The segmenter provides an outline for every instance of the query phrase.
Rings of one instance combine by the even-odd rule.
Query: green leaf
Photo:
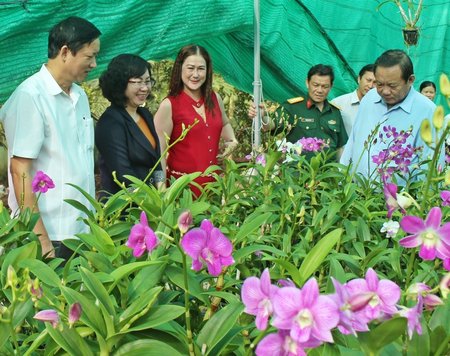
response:
[[[54,328],[46,322],[46,330],[55,341],[65,350],[71,355],[95,356],[88,345],[85,341],[77,332],[74,328],[69,328],[61,323],[60,326],[63,326],[63,330],[61,332],[58,328]]]
[[[341,227],[332,231],[326,235],[321,239],[318,242],[311,250],[305,258],[301,265],[299,270],[300,278],[300,286],[304,284],[309,277],[315,272],[325,259],[330,252],[340,239],[341,235],[343,231]]]
[[[61,280],[55,271],[49,267],[46,263],[36,259],[28,259],[20,262],[19,266],[23,268],[29,268],[30,272],[34,274],[40,281],[53,287],[59,287],[61,283]]]
[[[79,187],[75,185],[70,183],[65,183],[68,185],[73,187],[81,193],[89,202],[94,208],[97,212],[101,212],[102,211],[102,207],[101,205],[96,199]]]
[[[207,292],[201,293],[209,296],[218,297],[225,300],[229,303],[236,303],[240,302],[240,299],[234,294],[226,292],[220,291],[209,291]]]
[[[82,294],[70,288],[61,285],[61,291],[64,297],[70,305],[76,303],[74,302],[79,302],[82,308],[82,312],[79,320],[96,331],[95,332],[104,337],[106,337],[106,326],[102,316],[98,308],[95,304],[95,300],[88,298]]]
[[[10,332],[11,330],[9,324],[2,321],[0,323],[0,350],[9,338],[10,336]]]
[[[93,247],[97,250],[101,252],[110,256],[114,254],[115,250],[114,243],[111,238],[106,231],[99,226],[92,222],[88,220],[89,225],[92,233],[82,233],[75,235],[78,237],[91,248]]]
[[[162,289],[162,287],[156,287],[143,294],[130,305],[127,308],[120,316],[119,321],[122,325],[126,323],[135,315],[150,305],[153,305]]]
[[[234,237],[233,241],[236,245],[238,243],[256,230],[260,228],[263,223],[265,223],[272,214],[271,212],[266,212],[266,213],[251,215],[245,220],[235,237]]]
[[[202,173],[200,172],[195,172],[197,173],[192,173],[184,175],[180,177],[172,183],[166,192],[164,196],[164,201],[166,205],[173,203],[173,202],[181,193],[185,187]]]
[[[205,291],[200,288],[200,282],[196,279],[196,275],[188,271],[188,289],[189,294],[201,300],[205,304],[209,306],[210,302],[208,298],[202,294]],[[177,267],[173,266],[169,266],[166,270],[166,274],[169,279],[175,284],[183,290],[185,290],[184,284],[183,273],[182,268]]]
[[[196,342],[199,347],[202,347],[202,345],[206,344],[206,355],[210,354],[209,353],[220,340],[234,327],[237,320],[244,308],[243,303],[234,303],[228,305],[212,316],[199,332]]]
[[[152,307],[147,315],[140,318],[128,329],[120,333],[122,334],[130,332],[135,331],[150,329],[167,322],[173,320],[177,318],[185,312],[185,308],[180,306],[174,305],[161,305]]]
[[[78,201],[77,200],[69,199],[65,199],[64,201],[72,206],[76,209],[82,212],[91,220],[95,220],[95,216],[91,210],[90,210],[84,205]]]
[[[178,356],[184,356],[173,348],[165,343],[157,340],[147,340],[138,340],[127,343],[121,346],[114,354],[114,356],[131,356],[129,355],[138,356],[159,356],[163,355]]]
[[[129,295],[129,299],[132,300],[138,298],[159,283],[163,275],[166,268],[166,263],[162,264],[157,264],[149,266],[144,268],[136,274],[129,285],[128,293]]]
[[[4,260],[1,268],[1,272],[2,284],[4,286],[6,281],[8,266],[13,266],[17,273],[18,268],[18,264],[23,260],[28,259],[35,259],[37,255],[37,248],[38,250],[37,242],[34,241],[8,252]]]
[[[83,267],[80,267],[80,271],[81,277],[86,287],[99,302],[101,304],[106,308],[106,310],[110,315],[115,316],[115,310],[109,295],[102,283],[98,279],[95,274],[91,272],[87,269]]]
[[[407,324],[407,319],[402,317],[397,317],[384,322],[371,331],[366,333],[358,333],[358,339],[361,343],[361,345],[367,353],[371,354],[375,354],[384,347],[389,344],[396,340],[405,333]]]
[[[425,322],[422,320],[422,335],[418,335],[415,331],[412,338],[409,342],[408,351],[408,356],[415,356],[430,355],[430,336],[428,333],[428,328]]]
[[[430,329],[433,330],[438,327],[442,326],[448,330],[448,326],[450,325],[450,298],[447,298],[446,304],[440,306],[435,309],[431,318],[429,324]]]
[[[289,262],[285,260],[268,258],[268,259],[274,261],[272,262],[280,266],[285,269],[288,273],[291,279],[298,285],[300,285],[301,280],[301,276],[296,266]]]
[[[242,247],[244,248],[239,248],[238,250],[233,253],[233,258],[237,261],[250,255],[258,251],[266,251],[271,252],[273,256],[279,256],[286,257],[286,253],[283,252],[283,251],[269,245],[263,245],[257,244],[255,245],[251,244],[253,245]]]
[[[109,288],[109,293],[111,293],[114,288],[120,281],[122,279],[126,277],[137,270],[141,270],[142,268],[154,265],[159,265],[164,264],[167,262],[159,260],[155,260],[157,261],[146,261],[130,263],[119,267],[110,273],[110,275],[115,281]]]

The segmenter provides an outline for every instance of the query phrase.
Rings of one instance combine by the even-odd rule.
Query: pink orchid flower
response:
[[[400,222],[401,228],[406,232],[412,234],[407,236],[399,241],[400,245],[409,248],[414,248],[420,246],[419,256],[425,260],[433,260],[437,257],[444,260],[450,257],[450,223],[446,223],[440,227],[442,215],[441,209],[438,207],[433,207],[430,211],[425,221],[418,217],[414,216],[405,216]]]
[[[372,293],[373,296],[366,306],[366,307],[357,313],[359,317],[363,318],[364,322],[369,322],[375,319],[386,316],[391,316],[397,312],[396,304],[400,298],[401,294],[400,288],[393,282],[389,280],[379,280],[379,279],[375,271],[371,268],[369,268],[364,279],[360,278],[352,280],[347,283],[347,289],[351,295],[355,295],[359,293]]]
[[[450,191],[446,190],[445,190],[440,193],[440,196],[442,200],[442,205],[445,206],[450,206]]]
[[[50,177],[43,172],[41,171],[37,171],[32,181],[32,189],[33,193],[38,193],[36,192],[45,193],[50,189],[52,189],[55,187],[54,183]]]
[[[58,314],[55,310],[51,309],[47,309],[49,310],[43,310],[35,314],[33,318],[37,320],[46,322],[50,322],[53,328],[55,328],[58,326],[60,319]]]
[[[273,298],[274,314],[274,318],[272,324],[279,329],[290,330],[290,337],[297,342],[301,344],[308,343],[333,342],[331,331],[339,323],[339,316],[338,307],[330,297],[319,294],[319,288],[316,280],[312,278],[300,289],[292,287],[285,287],[280,289]]]
[[[226,236],[208,220],[206,219],[201,222],[200,228],[195,228],[187,232],[183,237],[181,241],[181,245],[187,255],[189,255],[192,259],[192,269],[196,271],[200,271],[205,263],[208,269],[208,273],[214,276],[220,275],[223,266],[228,266],[234,263],[234,260],[232,256],[233,246]]]
[[[141,257],[146,250],[150,252],[158,245],[159,241],[156,235],[153,230],[149,227],[148,222],[146,215],[144,211],[142,211],[140,217],[140,222],[134,225],[131,230],[128,240],[126,244],[129,248],[133,249],[133,253],[134,257]]]
[[[243,284],[241,294],[242,300],[245,306],[245,313],[257,316],[256,317],[256,327],[260,330],[265,330],[267,327],[269,317],[273,314],[273,305],[271,300],[279,288],[271,283],[269,271],[266,267],[259,280],[257,277],[250,277],[245,280]]]
[[[287,356],[305,356],[307,355],[301,345],[291,338],[288,331],[281,330],[277,333],[273,333],[266,336],[259,342],[255,351],[257,356],[265,356],[269,355],[276,356],[280,355]]]
[[[387,209],[388,210],[387,217],[391,218],[394,211],[398,209],[400,209],[404,214],[404,209],[400,206],[397,197],[397,185],[393,183],[387,183],[384,185],[383,192],[385,197]]]
[[[374,293],[359,293],[351,296],[345,284],[344,285],[340,283],[332,277],[332,281],[335,288],[335,294],[329,295],[335,302],[339,309],[339,318],[338,329],[344,334],[353,334],[356,336],[356,331],[364,332],[369,330],[367,323],[362,318],[358,318],[356,312],[363,309],[370,301]]]

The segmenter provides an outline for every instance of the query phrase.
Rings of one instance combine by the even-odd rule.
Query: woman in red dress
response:
[[[177,55],[172,71],[168,97],[163,100],[155,116],[155,124],[161,147],[161,153],[167,148],[166,137],[169,137],[169,145],[182,135],[183,127],[193,126],[184,139],[176,144],[169,150],[167,159],[163,158],[162,164],[165,169],[168,178],[173,177],[177,178],[185,174],[196,172],[204,172],[209,166],[217,164],[217,158],[219,151],[219,143],[221,136],[225,142],[225,147],[234,147],[237,143],[233,129],[226,115],[221,97],[212,90],[212,80],[213,74],[212,63],[209,55],[203,47],[195,45],[190,45],[182,48]],[[209,175],[202,175],[194,181],[202,186],[215,179]],[[202,193],[199,189],[191,184],[191,189],[197,197]]]

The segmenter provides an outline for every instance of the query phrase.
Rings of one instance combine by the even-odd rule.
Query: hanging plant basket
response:
[[[418,28],[415,28],[411,29],[402,29],[403,33],[404,40],[406,45],[410,46],[411,45],[416,45],[418,41],[419,35],[419,30]]]

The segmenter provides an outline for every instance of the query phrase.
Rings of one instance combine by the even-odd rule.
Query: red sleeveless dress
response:
[[[171,101],[172,111],[173,130],[170,139],[170,144],[174,142],[182,133],[182,123],[186,128],[194,123],[196,119],[199,122],[187,133],[186,137],[171,148],[168,153],[167,164],[167,177],[173,177],[177,178],[187,173],[200,172],[204,172],[209,166],[217,164],[217,158],[219,147],[219,142],[222,129],[222,115],[216,95],[213,93],[212,97],[215,108],[211,111],[206,110],[206,121],[196,112],[195,107],[200,107],[203,103],[203,98],[198,102],[182,91],[179,95],[167,97]],[[205,176],[201,175],[194,181],[202,185],[215,180],[212,176]],[[199,189],[191,185],[192,192],[197,196],[201,195]]]

